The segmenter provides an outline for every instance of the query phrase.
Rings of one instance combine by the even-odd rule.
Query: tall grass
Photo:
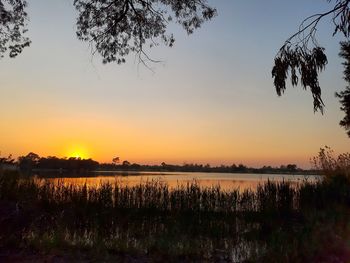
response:
[[[333,177],[337,176],[344,177],[350,180],[350,153],[345,153],[335,156],[334,151],[330,147],[326,146],[324,148],[320,148],[318,155],[311,160],[313,164],[316,169],[321,171],[327,180]]]
[[[203,188],[196,180],[183,185],[179,185],[172,189],[164,182],[156,180],[148,181],[135,186],[124,185],[117,181],[113,184],[108,182],[102,183],[99,187],[83,185],[66,184],[62,181],[55,183],[44,180],[39,183],[32,179],[20,179],[16,177],[10,177],[1,176],[0,181],[0,200],[10,200],[21,203],[30,200],[51,209],[66,205],[73,206],[79,209],[90,207],[106,210],[106,209],[119,210],[117,209],[168,212],[215,213],[227,214],[249,212],[276,212],[280,213],[296,211],[303,207],[305,189],[312,195],[320,196],[317,191],[322,188],[322,182],[303,183],[296,186],[287,181],[275,182],[268,181],[257,186],[256,190],[248,189],[242,192],[237,189],[226,191],[222,190],[219,185]]]
[[[23,178],[15,174],[0,175],[0,248],[10,246],[43,250],[59,249],[63,250],[72,249],[76,250],[95,251],[95,255],[106,253],[125,253],[133,255],[146,255],[158,260],[172,258],[176,260],[224,261],[295,262],[309,262],[322,251],[324,242],[329,242],[333,237],[333,230],[336,237],[346,233],[337,222],[349,222],[348,210],[350,203],[350,180],[346,177],[315,182],[303,182],[295,186],[287,181],[275,182],[269,181],[258,186],[256,190],[246,190],[242,192],[237,189],[225,192],[218,186],[203,188],[196,181],[172,188],[162,181],[150,181],[134,186],[123,185],[119,182],[103,184],[99,187],[89,187],[85,185],[68,185],[63,182],[55,183],[43,180],[39,183],[32,178]]]

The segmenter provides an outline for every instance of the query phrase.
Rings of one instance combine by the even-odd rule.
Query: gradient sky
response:
[[[88,44],[79,41],[75,36],[75,11],[70,0],[29,0],[29,34],[33,44],[16,59],[3,58],[0,62],[0,108],[1,112],[0,133],[0,146],[1,154],[25,155],[32,150],[42,156],[54,155],[62,157],[78,154],[101,161],[110,161],[117,155],[123,160],[142,163],[159,163],[163,161],[171,163],[195,162],[215,164],[243,163],[251,166],[272,165],[295,163],[308,168],[310,157],[314,156],[322,146],[329,145],[337,152],[350,151],[350,141],[345,132],[338,124],[343,115],[334,93],[345,86],[342,76],[341,60],[337,55],[339,51],[339,39],[331,37],[333,30],[328,20],[319,25],[319,43],[327,48],[329,64],[320,81],[326,106],[325,114],[313,113],[312,95],[301,88],[289,88],[284,96],[278,99],[272,83],[271,70],[275,54],[286,38],[296,30],[301,20],[307,16],[329,8],[327,1],[301,0],[236,1],[226,0],[210,2],[218,9],[218,16],[189,37],[177,26],[170,26],[176,37],[175,47],[171,49],[162,47],[153,49],[149,55],[164,62],[153,66],[154,73],[136,64],[132,55],[124,66],[114,64],[102,65],[99,55],[92,57]]]

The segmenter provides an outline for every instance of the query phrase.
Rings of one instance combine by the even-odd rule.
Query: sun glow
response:
[[[83,159],[88,159],[89,157],[89,155],[86,149],[82,147],[73,147],[68,151],[67,156],[68,158],[71,157]]]

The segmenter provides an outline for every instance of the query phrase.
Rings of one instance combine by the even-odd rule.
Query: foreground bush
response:
[[[330,147],[326,146],[323,148],[321,148],[317,156],[313,158],[313,164],[316,170],[319,170],[325,178],[326,180],[330,179],[335,176],[340,177],[344,177],[350,180],[350,153],[346,153],[340,154],[336,157],[334,155],[334,151]]]

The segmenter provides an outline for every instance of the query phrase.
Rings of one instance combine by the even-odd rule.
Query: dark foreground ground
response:
[[[269,182],[261,186],[255,191],[238,191],[224,192],[219,187],[202,189],[195,183],[170,191],[167,185],[157,182],[131,187],[107,184],[97,188],[57,185],[46,183],[39,185],[31,179],[13,175],[0,177],[0,262],[288,262],[350,262],[350,181],[343,177],[337,177],[317,183],[304,183],[297,187],[291,185],[286,182],[273,183]]]
[[[82,252],[73,252],[57,251],[55,254],[54,250],[51,254],[43,254],[38,251],[34,251],[15,249],[4,249],[0,251],[0,262],[27,263],[47,262],[48,263],[58,263],[75,262],[79,263],[98,262],[142,262],[156,262],[157,260],[152,259],[146,256],[135,256],[123,254],[119,255],[109,255],[104,257],[96,258],[92,258]],[[165,258],[163,259],[159,259],[158,262],[164,262]]]

